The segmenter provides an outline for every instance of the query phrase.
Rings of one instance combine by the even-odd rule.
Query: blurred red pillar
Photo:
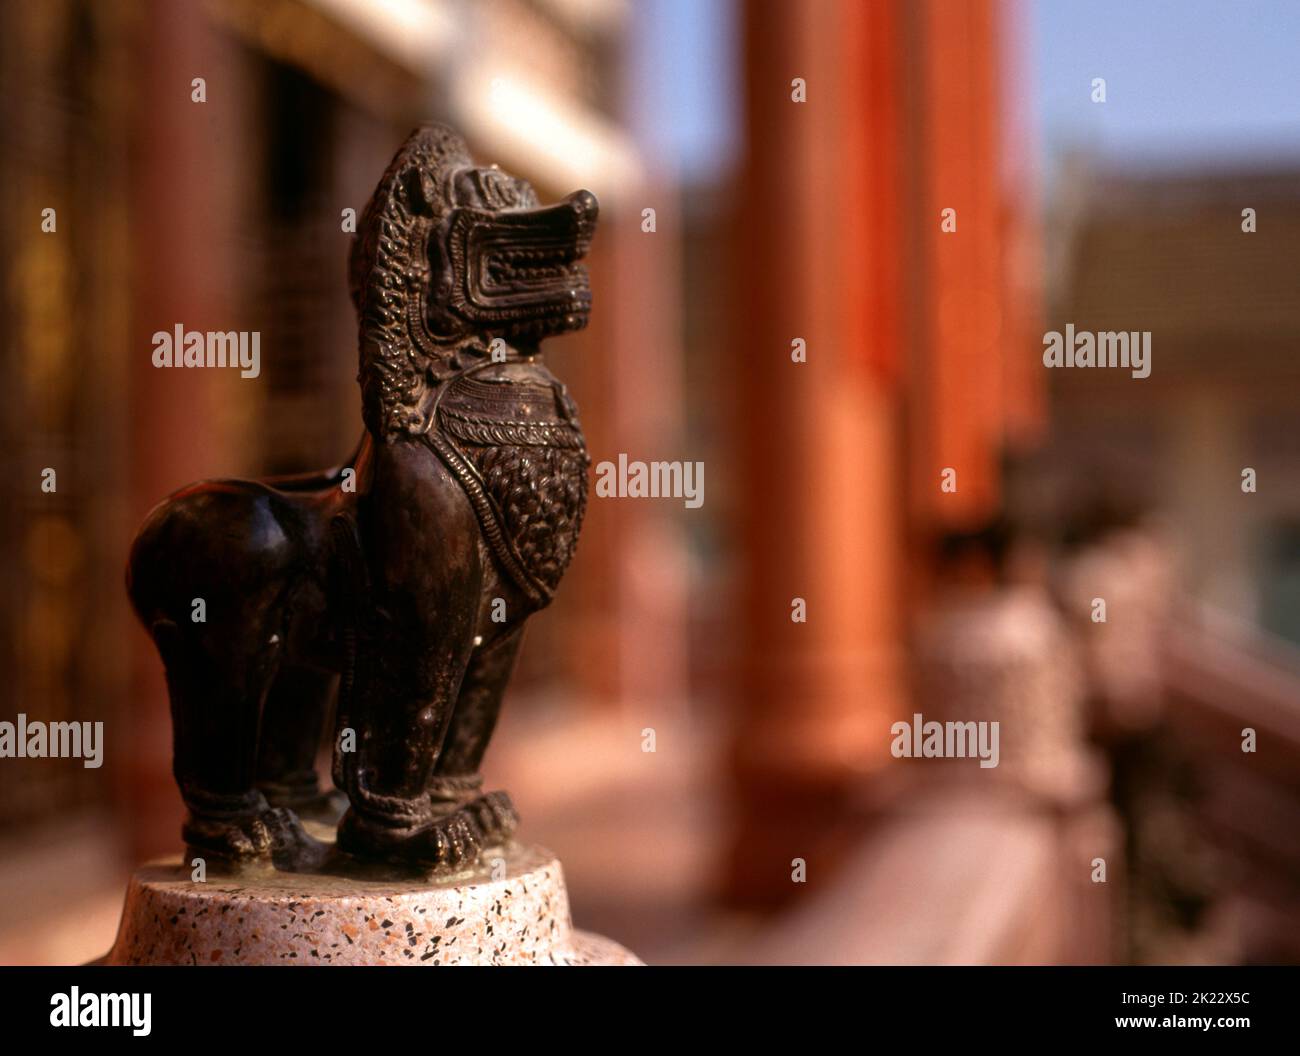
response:
[[[802,889],[790,881],[795,859],[804,859],[810,885],[829,877],[859,831],[853,802],[868,777],[889,763],[889,723],[908,713],[904,656],[910,589],[925,582],[928,537],[938,529],[989,516],[999,502],[998,465],[1007,441],[1034,421],[1034,378],[1026,369],[1026,292],[1008,280],[1008,201],[1003,179],[998,88],[1000,4],[979,0],[920,3],[879,0],[869,4],[746,3],[743,43],[747,161],[743,168],[735,289],[738,507],[744,591],[732,758],[735,824],[724,887],[735,901],[771,905]],[[958,470],[959,498],[940,492],[940,472],[950,465]],[[942,208],[956,208],[957,232],[941,232]],[[807,341],[807,363],[791,362],[793,339]],[[807,601],[807,623],[791,620],[794,598]],[[806,84],[806,102],[792,99],[796,77]]]
[[[232,214],[229,184],[235,167],[225,148],[232,138],[226,122],[241,108],[229,72],[227,43],[189,8],[159,1],[149,4],[140,21],[141,49],[151,60],[141,66],[133,150],[135,239],[133,320],[127,374],[131,401],[131,484],[128,509],[133,530],[167,494],[196,479],[238,474],[245,438],[235,435],[229,411],[239,383],[204,371],[165,371],[152,367],[152,334],[180,323],[191,329],[229,329],[235,322],[234,283],[237,221]],[[132,861],[180,849],[181,800],[171,774],[171,723],[162,665],[152,642],[138,624],[130,630],[133,643],[129,743],[121,776],[123,819]],[[203,76],[210,98],[201,104],[192,100],[192,79]]]
[[[745,593],[733,763],[737,819],[727,887],[740,901],[767,902],[792,891],[792,861],[806,860],[810,876],[825,875],[846,840],[844,799],[887,756],[889,719],[901,701],[899,418],[893,378],[901,350],[898,239],[899,97],[888,89],[897,72],[895,4],[800,5],[757,3],[744,5],[747,158],[738,238],[737,362],[740,506]],[[807,343],[807,363],[792,362],[790,345],[798,337]],[[792,619],[795,598],[806,601],[807,622]],[[805,81],[807,102],[793,101],[795,77]]]
[[[1008,153],[1009,132],[1019,131],[1003,112],[1004,24],[1012,7],[997,0],[928,0],[905,6],[904,47],[909,59],[905,93],[916,105],[907,122],[913,133],[910,212],[916,236],[912,243],[913,352],[909,364],[909,489],[911,510],[918,534],[977,525],[997,512],[1002,501],[1000,471],[1003,454],[1034,438],[1042,423],[1040,346],[1031,333],[1037,298],[1032,216],[1021,156]],[[941,473],[955,470],[956,491],[940,490]]]

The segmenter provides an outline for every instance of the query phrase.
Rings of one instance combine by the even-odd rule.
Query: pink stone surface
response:
[[[542,848],[514,845],[488,854],[476,869],[435,880],[282,873],[271,870],[195,882],[178,859],[145,865],[131,878],[116,941],[105,961],[111,965],[327,964],[435,966],[450,965],[634,965],[642,963],[615,941],[573,929],[560,861]]]

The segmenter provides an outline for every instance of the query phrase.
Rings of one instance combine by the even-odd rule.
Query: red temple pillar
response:
[[[732,768],[737,822],[727,887],[740,901],[772,902],[791,892],[793,860],[805,860],[810,882],[830,874],[846,835],[846,798],[888,755],[888,722],[903,699],[899,583],[901,543],[899,412],[892,375],[899,356],[900,311],[898,254],[899,96],[887,89],[898,73],[895,4],[819,6],[761,3],[746,6],[747,144],[736,290],[738,415],[739,533],[743,546],[743,628]],[[806,341],[807,362],[792,361],[792,341]],[[795,598],[806,602],[806,622],[795,622]],[[796,77],[806,84],[806,102],[794,101]]]

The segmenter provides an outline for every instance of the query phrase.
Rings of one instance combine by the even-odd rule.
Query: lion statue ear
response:
[[[413,212],[425,216],[433,216],[437,190],[433,176],[422,166],[417,165],[407,170],[403,179],[409,206]]]

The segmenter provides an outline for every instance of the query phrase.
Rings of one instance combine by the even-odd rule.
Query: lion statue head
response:
[[[447,378],[487,356],[492,339],[502,338],[515,354],[531,355],[542,339],[585,327],[592,300],[587,272],[581,263],[594,233],[599,206],[590,191],[579,190],[553,206],[541,207],[530,184],[495,167],[476,166],[460,136],[443,125],[426,125],[413,132],[392,160],[364,211],[349,259],[350,292],[360,320],[360,381],[366,426],[378,439],[423,429],[425,395]]]

